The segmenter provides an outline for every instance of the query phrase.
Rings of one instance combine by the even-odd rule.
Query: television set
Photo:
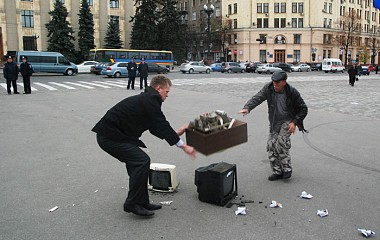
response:
[[[199,200],[205,202],[221,206],[223,206],[238,194],[237,179],[237,169],[235,164],[231,164],[223,162],[219,162],[203,167],[201,167],[195,170],[195,184],[197,187],[198,196]]]
[[[148,189],[153,191],[164,192],[174,192],[178,186],[178,184],[176,176],[176,167],[175,165],[156,163],[151,163],[150,166],[150,170],[148,182]]]

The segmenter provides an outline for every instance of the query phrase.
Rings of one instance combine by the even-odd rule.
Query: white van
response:
[[[77,73],[78,69],[76,65],[72,63],[64,56],[60,53],[56,52],[50,52],[28,51],[18,51],[16,54],[16,60],[20,65],[22,61],[21,57],[26,55],[28,62],[32,65],[34,72],[60,73],[71,76]]]
[[[339,59],[329,58],[327,58],[323,60],[322,65],[322,71],[325,71],[325,73],[331,72],[335,73],[335,72],[339,71],[343,73],[344,73],[345,69],[345,68],[341,60]]]

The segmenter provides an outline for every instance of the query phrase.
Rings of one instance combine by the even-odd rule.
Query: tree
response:
[[[110,19],[108,26],[106,35],[105,40],[104,38],[105,43],[104,47],[110,49],[121,49],[122,47],[122,42],[120,34],[119,22],[118,19]]]
[[[361,20],[354,9],[353,10],[353,11],[344,13],[344,16],[341,16],[337,23],[339,30],[337,35],[333,40],[336,44],[343,47],[344,49],[345,57],[344,61],[346,67],[347,66],[348,56],[349,47],[353,45],[354,43],[354,37],[355,35],[360,33],[361,31]]]
[[[61,1],[57,0],[54,3],[54,10],[50,11],[48,15],[51,15],[51,20],[45,25],[48,31],[48,46],[47,50],[50,51],[59,52],[68,57],[70,61],[75,61],[75,48],[73,42],[75,39],[73,35],[74,31],[70,26],[70,24],[66,19],[68,15],[67,9]]]
[[[80,60],[88,60],[89,58],[90,50],[94,48],[95,48],[94,39],[94,26],[93,15],[89,7],[88,2],[87,0],[82,0],[81,5],[81,7],[78,15],[79,17],[79,25],[78,40],[80,52]]]
[[[158,21],[158,15],[156,11],[157,7],[155,0],[135,0],[136,11],[135,16],[132,17],[130,21],[133,23],[131,35],[131,43],[130,41],[131,48],[138,49],[158,49],[158,42],[160,34],[159,34],[157,25]]]

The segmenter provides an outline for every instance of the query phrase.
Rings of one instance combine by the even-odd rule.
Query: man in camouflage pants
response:
[[[292,174],[290,151],[291,146],[290,135],[295,133],[296,125],[302,132],[306,131],[303,125],[303,121],[309,111],[299,92],[293,87],[286,83],[287,75],[285,71],[277,71],[272,76],[272,82],[267,83],[264,87],[245,104],[242,110],[239,111],[240,114],[247,115],[253,109],[267,99],[270,127],[270,131],[267,146],[268,155],[273,174],[267,178],[271,181],[290,178]]]

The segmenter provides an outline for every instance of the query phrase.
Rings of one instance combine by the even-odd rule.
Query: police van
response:
[[[26,56],[28,62],[32,65],[34,72],[58,73],[61,73],[65,75],[71,76],[77,73],[78,69],[76,65],[68,60],[65,56],[60,53],[56,52],[51,52],[29,51],[17,51],[16,54],[16,60],[19,65],[22,63],[22,56]]]
[[[322,71],[325,71],[325,73],[331,72],[335,73],[336,72],[342,72],[342,74],[345,70],[345,68],[341,60],[339,59],[329,58],[325,58],[322,63]]]

